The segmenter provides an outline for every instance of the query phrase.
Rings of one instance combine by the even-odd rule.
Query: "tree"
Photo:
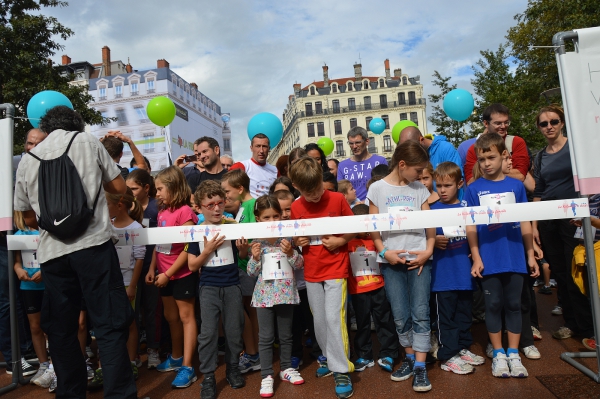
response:
[[[74,76],[61,76],[61,69],[57,66],[53,66],[49,58],[64,47],[53,39],[59,36],[63,41],[73,35],[73,31],[58,22],[57,18],[36,14],[44,7],[66,7],[68,3],[57,0],[3,0],[0,4],[0,91],[0,103],[11,103],[16,106],[16,118],[26,118],[27,103],[33,95],[44,90],[54,90],[65,94],[72,102],[75,110],[79,112],[87,124],[96,124],[106,122],[101,114],[87,105],[93,99],[88,93],[88,86],[69,85]],[[32,127],[27,119],[15,119],[14,154],[22,153],[26,132]]]
[[[466,132],[465,127],[469,121],[458,122],[447,116],[443,109],[439,104],[443,102],[443,99],[446,94],[457,87],[456,83],[450,86],[448,83],[451,79],[451,77],[442,77],[438,71],[436,70],[433,75],[434,79],[432,82],[434,86],[439,87],[441,93],[428,95],[429,102],[432,104],[432,111],[428,119],[433,124],[436,133],[445,135],[448,141],[452,143],[456,148],[461,142],[470,137],[470,133]]]

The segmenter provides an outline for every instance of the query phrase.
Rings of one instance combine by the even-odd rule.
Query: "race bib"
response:
[[[235,245],[233,241],[225,241],[222,245],[213,252],[206,262],[205,267],[217,267],[234,264],[235,260],[233,252],[232,245]],[[199,241],[200,250],[203,251],[204,247],[204,243]]]
[[[269,253],[262,255],[262,274],[263,280],[270,280],[293,279],[293,270],[287,258],[287,255],[280,251],[273,253]]]
[[[161,254],[169,255],[171,254],[171,250],[172,244],[159,244],[154,248],[156,248],[156,252],[163,253]]]
[[[490,207],[499,205],[514,204],[516,203],[516,199],[513,192],[507,192],[505,193],[487,194],[479,196],[480,205],[483,206],[490,206]]]
[[[309,236],[310,242],[309,246],[310,245],[312,246],[315,245],[322,245],[322,243],[321,236]]]
[[[451,239],[451,238],[466,237],[466,230],[464,226],[452,226],[450,227],[442,227],[443,233],[445,237]]]
[[[377,261],[377,255],[375,251],[357,251],[355,252],[350,252],[349,255],[352,271],[352,272],[355,277],[371,275],[381,275],[379,265]]]
[[[117,246],[116,249],[119,261],[121,271],[122,270],[127,270],[132,269],[131,260],[132,253],[133,247],[131,246]]]
[[[583,240],[584,239],[582,227],[578,227],[576,230],[574,237],[575,238]],[[592,226],[592,237],[595,237],[597,229],[596,228]]]
[[[36,251],[32,251],[22,250],[21,252],[22,262],[23,268],[40,268],[40,266],[37,260],[37,255]]]

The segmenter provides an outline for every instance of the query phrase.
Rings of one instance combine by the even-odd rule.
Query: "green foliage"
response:
[[[67,2],[55,0],[3,0],[0,4],[0,61],[0,103],[11,103],[16,106],[16,118],[26,118],[27,103],[33,95],[44,90],[54,90],[65,94],[72,102],[75,110],[79,112],[87,124],[103,123],[102,115],[87,105],[93,99],[88,93],[86,86],[77,86],[68,84],[74,78],[70,76],[61,76],[59,67],[53,66],[48,58],[64,47],[53,39],[58,38],[65,40],[73,35],[73,31],[59,23],[57,19],[39,14],[43,7],[67,7]],[[26,132],[32,127],[26,119],[15,119],[14,154],[22,153]]]

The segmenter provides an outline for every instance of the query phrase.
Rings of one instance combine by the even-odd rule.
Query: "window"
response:
[[[366,130],[369,131],[370,131],[370,129],[369,125],[371,121],[374,118],[370,117],[367,117],[365,118],[366,122]]]
[[[400,92],[402,93],[398,93],[398,101],[399,105],[405,105],[406,103],[406,97],[404,92]]]
[[[339,100],[333,100],[332,103],[333,109],[333,113],[339,113],[340,111],[340,107]]]
[[[371,97],[369,96],[365,96],[363,100],[364,105],[364,109],[367,110],[368,110],[372,109],[371,104]]]
[[[402,81],[403,83],[403,85],[407,85],[408,84],[407,77],[403,77]]]
[[[352,128],[357,126],[357,119],[355,118],[351,118],[350,121],[350,127]]]
[[[385,128],[388,129],[390,128],[389,121],[389,116],[387,115],[382,115],[382,117],[380,117],[384,120],[385,124]]]
[[[131,95],[138,95],[138,82],[132,82],[131,81],[130,86]]]
[[[407,113],[400,113],[400,120],[407,120]]]
[[[122,84],[119,84],[115,86],[115,97],[117,98],[121,98],[122,96]]]
[[[231,147],[230,140],[229,138],[223,138],[223,143],[224,151],[231,151]]]
[[[305,106],[306,116],[312,116],[313,114],[312,107],[312,103],[306,103]]]
[[[381,108],[387,108],[387,95],[383,94],[379,96],[380,98],[380,104]]]
[[[363,89],[369,89],[369,82],[365,80],[363,83]]]
[[[336,135],[338,135],[342,134],[342,127],[341,120],[335,120],[334,123],[334,131]]]
[[[323,136],[325,135],[324,128],[324,122],[317,122],[317,132],[318,136]]]
[[[155,83],[154,79],[148,79],[147,82],[147,89],[148,93],[154,93],[155,91]]]
[[[145,153],[151,153],[155,152],[155,143],[153,142],[149,142],[151,143],[147,143],[143,144],[142,152]]]
[[[414,91],[409,91],[411,92],[408,92],[409,105],[416,105],[416,96]]]
[[[99,88],[99,101],[106,100],[106,87],[104,86],[100,87]]]
[[[314,123],[308,123],[307,125],[308,137],[315,137]]]
[[[135,106],[134,108],[138,117],[140,123],[144,123],[149,122],[148,116],[147,115],[146,110],[143,106],[139,105],[140,106]]]
[[[368,148],[369,153],[373,154],[378,152],[377,149],[375,139],[375,137],[370,137],[369,141]]]
[[[348,91],[352,91],[352,84],[353,83],[349,82],[347,84],[347,89]]]
[[[341,156],[345,156],[346,154],[345,155],[344,145],[342,140],[337,140],[336,143],[336,156],[340,157]]]
[[[322,114],[323,112],[322,106],[322,102],[318,101],[320,102],[315,102],[315,113],[318,114]]]
[[[126,113],[125,109],[118,109],[116,110],[117,122],[118,126],[123,126],[128,124]]]
[[[311,95],[315,95],[315,88],[316,87],[312,86],[310,88],[310,93]]]
[[[348,98],[348,106],[349,110],[356,110],[355,98]]]
[[[333,84],[332,87],[332,89],[333,93],[337,93],[338,91],[338,89],[337,84]]]
[[[385,86],[384,81],[383,79],[379,79],[379,87],[382,88]]]
[[[418,125],[418,119],[417,112],[411,112],[410,115],[410,120],[416,124]]]
[[[391,137],[390,135],[387,135],[383,136],[383,151],[386,152],[391,152],[392,150]]]

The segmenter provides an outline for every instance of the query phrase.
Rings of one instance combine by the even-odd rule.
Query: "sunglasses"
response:
[[[555,126],[562,122],[558,119],[553,119],[548,122],[549,121],[544,121],[539,123],[538,126],[542,128],[546,128],[548,125],[549,123],[551,126]]]

